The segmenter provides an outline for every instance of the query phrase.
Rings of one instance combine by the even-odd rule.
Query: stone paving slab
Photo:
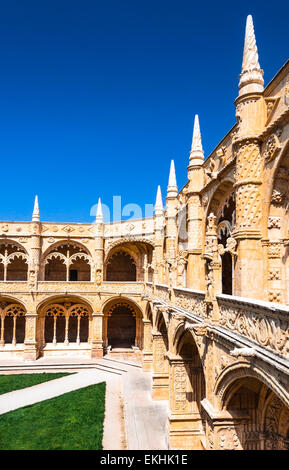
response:
[[[125,410],[127,437],[127,446],[129,450],[164,450],[168,449],[166,437],[166,428],[168,413],[168,401],[153,401],[151,397],[151,373],[138,370],[129,371],[127,375],[125,381],[123,381],[123,390]]]

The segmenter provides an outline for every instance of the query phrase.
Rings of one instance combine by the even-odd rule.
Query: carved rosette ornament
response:
[[[268,163],[275,159],[281,147],[280,146],[279,138],[281,134],[281,132],[279,129],[275,134],[271,135],[267,140],[265,144],[264,156],[266,163]]]

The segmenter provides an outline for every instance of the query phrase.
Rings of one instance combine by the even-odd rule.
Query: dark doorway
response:
[[[232,281],[232,257],[230,253],[229,252],[225,252],[222,257],[222,293],[229,295],[232,295],[233,290]]]
[[[69,281],[77,281],[78,279],[78,271],[74,269],[71,269],[69,275]]]
[[[133,315],[129,308],[125,306],[117,306],[113,311],[111,315],[108,319],[108,345],[114,348],[130,348],[135,345],[136,329],[136,319]]]

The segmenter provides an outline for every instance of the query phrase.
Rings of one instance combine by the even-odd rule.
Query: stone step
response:
[[[64,364],[45,364],[47,365],[39,364],[29,364],[17,365],[13,366],[11,365],[4,366],[0,366],[0,372],[17,371],[36,371],[59,370],[64,370],[95,369],[102,370],[100,371],[111,373],[117,375],[121,375],[127,372],[125,369],[121,369],[116,367],[110,366],[103,364],[70,364],[72,363],[67,364],[63,363]]]

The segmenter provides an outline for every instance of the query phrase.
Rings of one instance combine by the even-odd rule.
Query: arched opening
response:
[[[115,253],[109,258],[106,269],[106,281],[136,281],[136,266],[134,260],[126,251],[120,251]]]
[[[219,254],[221,258],[222,274],[222,293],[229,295],[233,294],[234,273],[235,249],[237,244],[232,235],[233,230],[235,223],[235,197],[233,192],[228,198],[225,203],[221,213],[219,216],[217,228]]]
[[[152,370],[153,348],[152,330],[153,326],[153,319],[151,307],[149,303],[148,303],[145,317],[143,320],[144,337],[143,352],[143,369],[144,371],[148,371]]]
[[[205,434],[204,422],[205,418],[201,402],[205,397],[205,378],[202,364],[196,344],[191,332],[185,331],[178,342],[177,349],[177,355],[171,360],[170,385],[170,407],[169,432],[170,446],[175,448],[186,449],[203,449],[203,441]]]
[[[108,315],[108,325],[107,329],[108,345],[112,348],[131,348],[135,346],[136,338],[136,316],[134,311],[132,307],[127,304],[118,304],[113,307],[110,311]]]
[[[232,383],[228,389],[224,397],[224,407],[230,414],[233,418],[234,438],[235,448],[249,450],[289,450],[289,444],[288,436],[289,426],[289,410],[285,405],[270,388],[258,379],[254,377],[246,377],[237,380]]]
[[[104,277],[106,281],[118,281],[122,282],[126,281],[131,282],[148,280],[152,280],[152,262],[153,248],[152,244],[144,240],[142,241],[119,241],[111,246],[106,258],[104,269]]]
[[[168,334],[166,324],[164,319],[163,314],[159,313],[156,322],[156,326],[157,330],[153,334],[153,380],[152,395],[153,399],[158,400],[167,400],[169,397],[169,362],[167,357],[169,344],[168,341]]]
[[[42,309],[41,316],[43,331],[43,347],[48,346],[48,348],[60,346],[70,346],[75,347],[89,342],[89,317],[91,313],[90,309],[86,305],[71,301],[61,301],[53,303],[47,305]]]
[[[20,245],[10,242],[6,242],[0,244],[0,280],[5,281],[26,281],[28,272],[28,258],[27,254],[24,249]]]
[[[68,243],[59,245],[46,255],[44,263],[45,265],[45,272],[44,276],[46,281],[90,281],[91,277],[91,262],[90,257],[83,247],[73,243]]]
[[[268,238],[269,242],[267,254],[268,271],[267,282],[268,301],[289,304],[289,291],[288,287],[289,281],[289,243],[285,241],[288,237],[289,211],[288,212],[289,198],[289,152],[288,149],[284,151],[275,170],[274,176],[272,188],[268,198],[269,207],[268,220],[266,220],[266,227],[268,231]]]
[[[21,304],[17,303],[11,303],[11,301],[2,300],[0,309],[1,323],[1,334],[0,345],[4,347],[6,343],[15,346],[19,344],[23,344],[25,339],[25,308]]]
[[[223,254],[222,259],[222,293],[229,295],[232,295],[233,291],[233,282],[232,275],[233,277],[232,260],[232,255],[227,252]]]

